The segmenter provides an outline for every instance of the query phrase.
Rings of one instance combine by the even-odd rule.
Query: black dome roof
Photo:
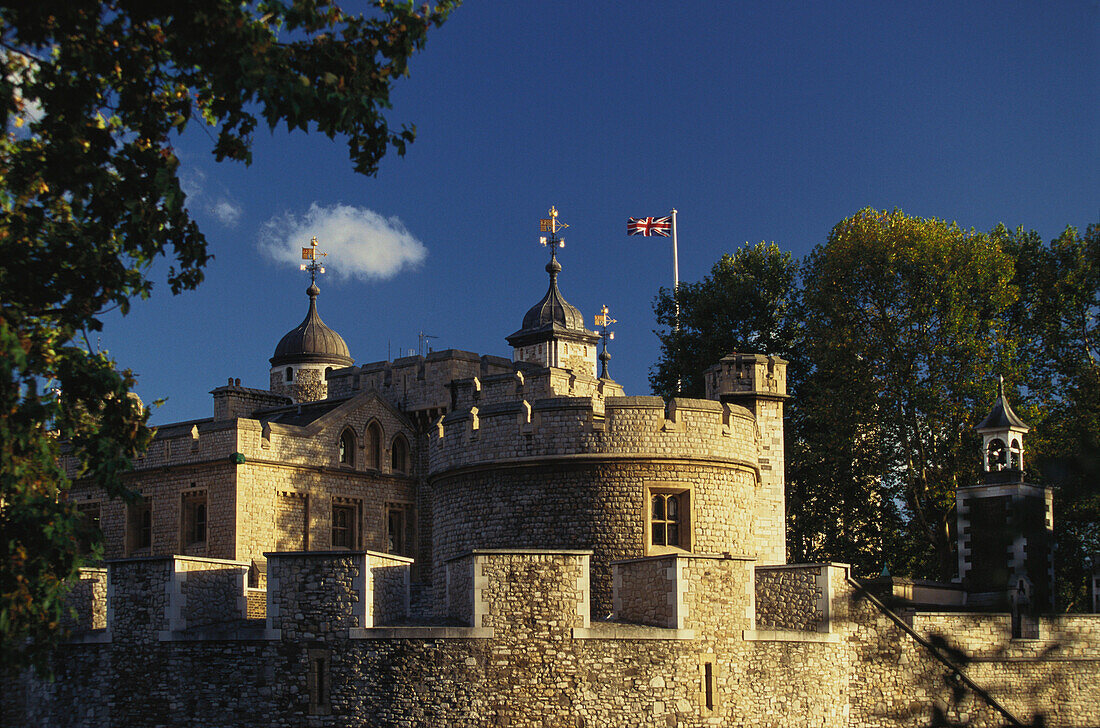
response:
[[[317,311],[316,300],[320,289],[313,283],[306,291],[310,299],[309,309],[306,318],[294,329],[285,334],[279,342],[270,361],[274,366],[291,363],[320,362],[349,366],[354,363],[346,343],[340,335],[323,323]]]
[[[523,319],[521,330],[535,329],[554,324],[567,329],[584,329],[584,317],[580,311],[565,300],[557,286],[557,275],[563,269],[553,256],[545,268],[550,275],[550,284],[547,292],[541,300],[527,312]]]

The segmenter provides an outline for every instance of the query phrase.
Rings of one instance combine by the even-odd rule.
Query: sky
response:
[[[492,2],[469,0],[429,40],[393,93],[390,125],[415,124],[418,136],[404,157],[388,155],[375,178],[354,174],[343,141],[297,132],[257,132],[251,166],[213,162],[208,135],[194,128],[177,141],[188,205],[215,255],[198,290],[172,297],[164,281],[167,264],[154,266],[155,294],[123,316],[110,313],[96,343],[138,376],[137,392],[146,403],[165,399],[150,418],[154,425],[211,416],[210,390],[234,377],[246,386],[266,388],[274,346],[306,316],[308,275],[299,271],[299,250],[314,234],[327,252],[318,305],[323,321],[343,336],[357,365],[406,355],[423,340],[435,350],[451,348],[511,357],[505,339],[546,291],[548,251],[538,245],[538,222],[553,204],[566,224],[560,289],[589,319],[605,304],[616,320],[610,372],[631,394],[649,394],[648,373],[659,355],[652,304],[659,287],[672,285],[672,243],[660,237],[626,237],[626,219],[678,211],[680,281],[699,281],[721,256],[748,242],[771,241],[800,258],[825,241],[835,223],[867,206],[956,221],[961,227],[988,230],[998,223],[1037,230],[1048,241],[1067,227],[1100,222],[1100,2],[650,2]]]

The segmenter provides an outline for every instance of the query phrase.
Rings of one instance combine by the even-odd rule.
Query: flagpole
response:
[[[680,329],[680,310],[678,298],[678,287],[679,283],[678,266],[678,257],[677,228],[676,221],[677,211],[675,208],[671,210],[671,219],[673,250],[673,261],[674,283],[673,291],[675,308],[675,330],[678,335]],[[677,394],[680,394],[682,390],[682,378],[678,375],[676,386]],[[680,338],[677,335],[676,340]]]
[[[675,328],[679,332],[679,316],[678,287],[679,283],[678,270],[678,255],[677,232],[676,220],[677,210],[672,208],[671,212],[673,252],[673,261],[674,285],[673,289],[675,309]]]

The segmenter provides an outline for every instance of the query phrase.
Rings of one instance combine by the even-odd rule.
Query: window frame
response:
[[[335,549],[357,550],[361,549],[363,510],[361,499],[334,495],[331,502],[330,519],[330,547]],[[348,523],[339,527],[341,531],[345,532],[346,539],[341,539],[341,543],[337,543],[337,511],[348,513]]]
[[[356,434],[353,428],[349,426],[344,428],[341,432],[337,442],[337,461],[340,466],[354,468],[356,464],[356,452],[358,445]]]
[[[411,469],[410,464],[410,448],[408,439],[401,433],[397,433],[391,442],[390,448],[391,472],[395,474],[406,475],[410,474]],[[399,445],[401,452],[401,466],[397,466]]]
[[[694,548],[693,526],[694,522],[694,488],[692,484],[669,482],[653,482],[645,485],[641,512],[643,523],[644,554],[649,555],[656,555],[672,553],[691,553]],[[654,525],[657,521],[653,518],[652,501],[655,496],[675,497],[679,511],[678,527],[677,531],[679,544],[675,546],[653,543]],[[667,527],[668,519],[659,519],[663,527]]]
[[[183,550],[206,547],[209,537],[209,500],[207,490],[203,488],[180,491],[180,546]],[[201,522],[202,529],[202,539],[195,539],[197,525]],[[196,518],[201,508],[201,521]]]

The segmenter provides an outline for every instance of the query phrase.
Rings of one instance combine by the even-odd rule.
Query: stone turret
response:
[[[760,436],[758,460],[760,469],[760,493],[755,502],[756,527],[759,559],[762,564],[786,564],[785,535],[785,469],[783,403],[788,397],[786,379],[787,361],[779,357],[733,352],[705,371],[706,398],[739,405],[749,410],[755,417]]]
[[[282,337],[271,359],[270,383],[271,391],[291,397],[296,402],[307,402],[325,399],[328,395],[327,374],[333,370],[350,366],[354,363],[343,337],[323,323],[318,313],[316,301],[320,290],[313,282],[306,291],[310,301],[308,312],[302,323]]]

